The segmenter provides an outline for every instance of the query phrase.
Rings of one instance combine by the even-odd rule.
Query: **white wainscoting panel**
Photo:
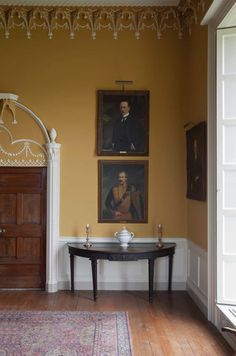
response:
[[[187,278],[187,289],[190,295],[205,315],[207,316],[207,309],[208,287],[208,277],[207,256],[207,252],[200,247],[189,240],[188,240],[187,245],[188,243],[188,264],[187,271],[188,269]]]
[[[148,290],[148,265],[147,260],[134,261],[128,262],[118,262],[98,260],[98,266],[97,270],[98,276],[98,289],[103,290]],[[184,238],[164,238],[164,242],[176,242],[176,252],[174,256],[173,270],[172,287],[173,290],[186,290],[187,268],[187,240]],[[78,238],[70,238],[60,237],[58,249],[59,253],[58,262],[58,289],[62,289],[66,290],[70,289],[70,272],[69,257],[67,243],[84,242],[84,239]],[[91,263],[87,258],[75,257],[75,289],[86,290],[92,289],[92,280]],[[154,288],[158,290],[167,290],[168,284],[168,257],[157,258],[155,263],[154,284]],[[158,241],[154,238],[134,238],[131,242],[140,243],[149,243]],[[114,238],[96,238],[90,240],[93,242],[114,242]]]

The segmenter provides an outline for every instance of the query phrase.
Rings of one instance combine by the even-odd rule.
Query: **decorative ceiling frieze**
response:
[[[90,31],[92,39],[96,39],[98,32],[103,29],[111,31],[114,39],[117,39],[119,32],[126,30],[130,30],[134,32],[135,39],[139,39],[143,31],[148,30],[155,31],[158,39],[162,37],[165,31],[169,29],[176,31],[180,40],[183,36],[184,32],[188,31],[190,34],[192,25],[197,22],[198,12],[204,9],[204,0],[186,0],[181,2],[178,6],[135,7],[97,7],[93,6],[87,7],[34,7],[4,6],[0,7],[0,28],[5,36],[5,38],[9,38],[11,31],[19,29],[24,30],[28,39],[30,39],[34,31],[42,29],[47,31],[49,39],[52,39],[54,32],[60,29],[67,31],[71,39],[75,39],[76,33],[80,30],[85,29]]]

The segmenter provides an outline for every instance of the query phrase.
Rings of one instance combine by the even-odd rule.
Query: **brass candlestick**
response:
[[[86,224],[86,241],[84,245],[84,247],[89,248],[93,245],[92,244],[89,240],[89,236],[90,228],[89,224]]]
[[[163,233],[163,229],[162,224],[158,224],[157,229],[157,233],[158,239],[157,246],[158,248],[162,248],[163,246],[162,237]]]

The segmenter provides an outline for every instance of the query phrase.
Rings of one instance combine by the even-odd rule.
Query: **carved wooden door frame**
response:
[[[58,289],[58,251],[59,229],[60,194],[60,149],[61,145],[55,142],[57,134],[55,129],[53,129],[48,133],[47,129],[42,121],[34,112],[24,105],[18,102],[18,95],[7,93],[0,93],[0,98],[3,102],[2,108],[9,108],[13,115],[13,122],[15,119],[15,113],[14,108],[16,107],[22,110],[30,116],[37,124],[43,133],[45,140],[44,145],[47,158],[47,209],[46,232],[46,290],[49,292],[56,292]],[[0,124],[2,128],[4,128],[3,113],[0,108]],[[7,160],[11,163],[3,166],[14,166],[14,161]],[[37,163],[32,165],[37,167]],[[26,166],[33,166],[29,164]],[[22,141],[22,139],[18,141]]]

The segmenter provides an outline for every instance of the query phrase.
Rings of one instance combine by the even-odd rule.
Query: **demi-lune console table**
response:
[[[90,259],[92,268],[93,292],[94,302],[97,298],[97,260],[122,261],[135,261],[144,259],[148,259],[149,289],[149,301],[151,302],[153,298],[153,288],[154,266],[155,259],[161,257],[168,256],[169,260],[168,289],[171,293],[172,282],[173,256],[175,252],[176,243],[164,243],[163,247],[159,248],[154,244],[150,243],[132,243],[126,248],[122,248],[118,243],[94,243],[91,247],[87,248],[81,243],[67,243],[70,256],[71,287],[71,291],[74,292],[74,256],[84,257]]]

